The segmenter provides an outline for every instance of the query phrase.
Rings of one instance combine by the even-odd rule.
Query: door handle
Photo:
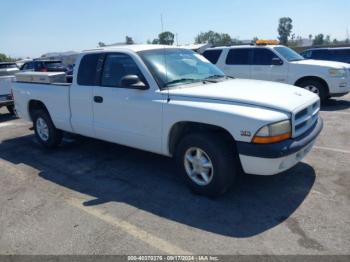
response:
[[[103,97],[99,96],[94,96],[94,102],[97,103],[103,103]]]

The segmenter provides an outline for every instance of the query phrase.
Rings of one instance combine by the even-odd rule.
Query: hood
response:
[[[293,64],[299,64],[306,65],[317,66],[333,68],[350,68],[350,65],[346,63],[332,61],[316,60],[310,59],[307,59],[303,60],[290,62]]]
[[[295,86],[273,82],[253,80],[235,79],[216,83],[212,83],[203,85],[188,85],[180,87],[176,89],[169,89],[169,96],[179,96],[194,97],[204,99],[209,99],[240,103],[274,109],[286,112],[291,112],[310,104],[318,100],[318,96],[311,92]]]

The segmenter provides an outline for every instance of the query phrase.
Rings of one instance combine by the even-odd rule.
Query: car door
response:
[[[101,77],[101,82],[100,86],[94,87],[93,93],[94,99],[93,107],[94,115],[93,123],[95,131],[96,137],[108,141],[137,148],[154,152],[161,152],[161,119],[163,100],[164,100],[160,93],[156,92],[156,86],[151,86],[148,90],[143,90],[128,88],[123,88],[120,83],[122,78],[127,75],[137,75],[147,86],[148,84],[143,74],[133,58],[129,55],[124,53],[108,53],[105,58],[103,70]]]
[[[95,86],[99,86],[100,77],[104,54],[98,53],[93,53],[91,54],[85,54],[78,63],[79,65],[78,72],[76,72],[73,82],[70,89],[71,122],[74,132],[83,135],[91,137],[95,137],[95,131],[93,125],[93,91]]]
[[[251,75],[252,79],[264,80],[269,81],[281,82],[283,83],[287,81],[287,77],[288,65],[281,60],[273,51],[267,48],[263,48],[257,47],[259,48],[254,48],[253,53],[253,59],[252,64]],[[275,65],[273,63],[273,59],[279,59],[281,62],[281,64]]]
[[[223,70],[226,75],[238,78],[248,79],[251,78],[251,66],[252,48],[231,48],[233,49],[228,49],[227,55],[223,65],[219,66]]]

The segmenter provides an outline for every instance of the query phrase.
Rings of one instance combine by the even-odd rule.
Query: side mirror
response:
[[[273,58],[272,61],[272,65],[278,66],[283,65],[283,61],[279,58]]]
[[[145,83],[141,81],[137,75],[126,75],[121,79],[120,84],[121,87],[134,89],[145,90],[149,88]]]

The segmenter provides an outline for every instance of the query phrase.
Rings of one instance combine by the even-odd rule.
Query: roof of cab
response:
[[[88,52],[93,52],[110,51],[123,50],[127,50],[135,52],[150,50],[154,50],[168,48],[181,48],[181,47],[165,45],[158,45],[146,44],[140,45],[136,44],[134,45],[121,45],[104,47],[87,50],[84,50],[83,53]]]

